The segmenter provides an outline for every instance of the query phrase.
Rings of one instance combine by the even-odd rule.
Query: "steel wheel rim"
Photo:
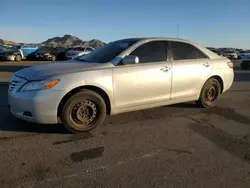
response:
[[[71,115],[72,119],[77,125],[79,127],[88,127],[92,125],[96,120],[98,114],[97,107],[95,103],[91,101],[86,99],[86,100],[77,101],[73,106],[71,111]]]
[[[205,100],[207,103],[211,103],[215,101],[216,100],[218,96],[218,92],[217,87],[216,85],[209,85],[205,90]]]
[[[17,61],[20,61],[21,59],[19,55],[17,55],[16,58]]]

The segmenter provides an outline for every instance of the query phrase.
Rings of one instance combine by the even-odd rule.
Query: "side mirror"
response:
[[[139,57],[135,56],[126,56],[122,61],[122,62],[124,65],[131,64],[135,64],[139,63]]]

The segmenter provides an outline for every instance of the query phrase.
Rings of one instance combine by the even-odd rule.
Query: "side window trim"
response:
[[[157,61],[160,63],[164,62],[169,61],[168,53],[169,49],[168,42],[167,40],[150,40],[152,41],[147,41],[141,44],[135,48],[130,51],[127,55],[128,56],[132,53],[137,49],[146,44],[153,42],[164,42],[164,46],[165,50],[164,49],[165,55],[165,60],[163,61]],[[144,63],[140,63],[139,61],[139,64],[152,64],[157,62]]]
[[[168,41],[169,53],[169,57],[172,62],[177,61],[197,60],[208,59],[210,59],[210,57],[198,48],[192,44],[180,41]],[[172,47],[171,44],[173,42],[175,42],[187,44],[191,46],[198,51],[203,54],[206,58],[196,59],[186,59],[178,60],[174,60]]]
[[[192,46],[199,52],[205,56],[207,58],[200,58],[203,59],[210,59],[210,57],[198,48],[192,44],[189,44]]]
[[[172,54],[172,49],[169,41],[166,40],[165,42],[166,56],[166,61],[170,61],[171,62],[173,57]]]

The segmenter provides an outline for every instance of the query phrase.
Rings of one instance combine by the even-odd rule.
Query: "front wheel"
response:
[[[21,55],[16,55],[15,60],[16,62],[20,62],[22,59]]]
[[[57,60],[55,59],[57,59],[55,55],[52,55],[51,59],[53,62]]]
[[[66,102],[64,106],[62,111],[61,118],[62,122],[69,131],[74,133],[90,131],[101,125],[104,121],[106,116],[106,106],[105,102],[101,96],[97,93],[93,91],[85,89],[84,89],[70,97]]]
[[[214,105],[219,97],[221,93],[221,86],[218,80],[211,78],[213,79],[209,79],[204,85],[201,91],[200,97],[197,103],[201,105],[202,107],[207,108],[214,106]]]

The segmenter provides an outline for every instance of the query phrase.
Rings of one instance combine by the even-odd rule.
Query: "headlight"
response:
[[[51,54],[49,53],[45,53],[44,56],[51,56]]]
[[[48,89],[53,87],[60,81],[58,80],[47,80],[49,81],[45,80],[47,81],[34,81],[26,83],[20,90],[20,92],[30,91],[35,90],[39,90]]]

